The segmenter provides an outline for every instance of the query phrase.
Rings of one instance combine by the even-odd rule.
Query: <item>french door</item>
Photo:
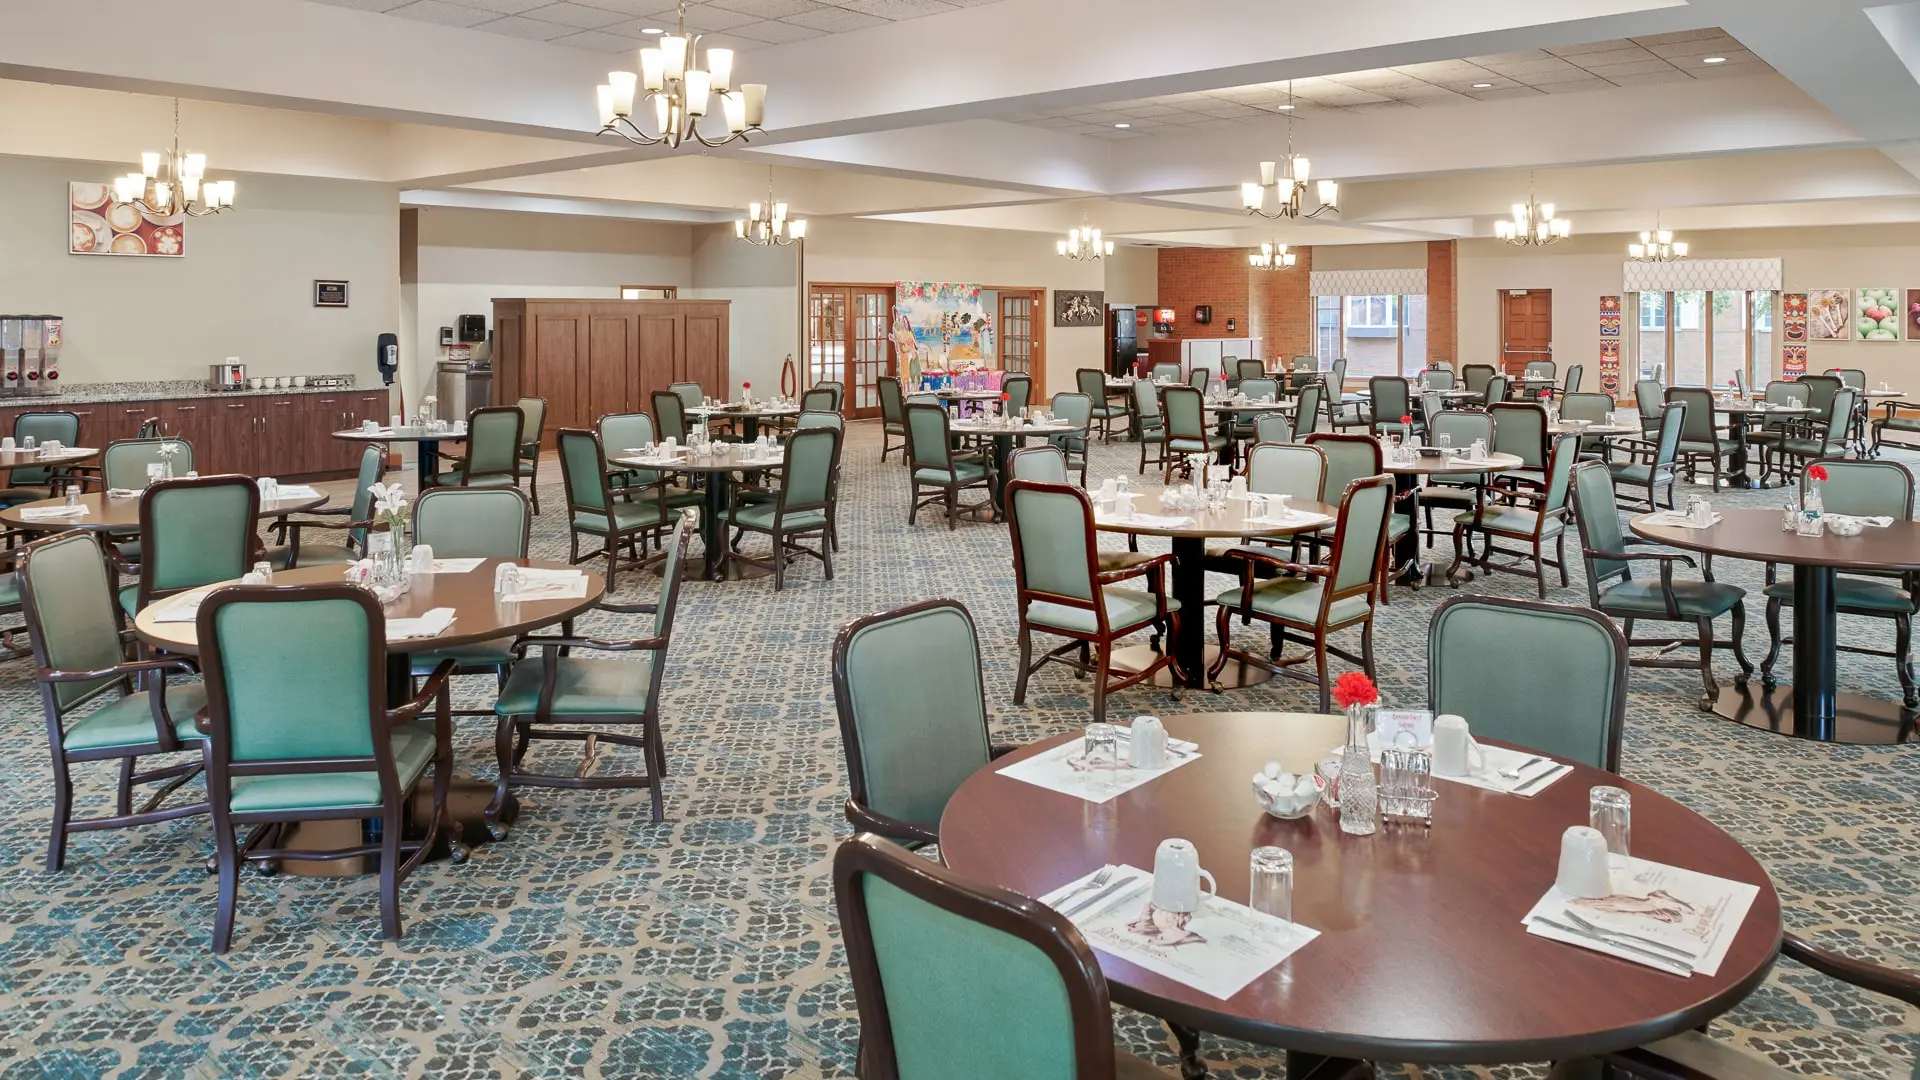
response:
[[[898,374],[890,331],[895,288],[890,285],[813,285],[809,287],[808,386],[825,381],[840,381],[846,389],[845,413],[850,420],[879,416],[878,378]]]
[[[1007,374],[1019,373],[1028,374],[1032,379],[1032,402],[1045,402],[1044,324],[1037,320],[1036,314],[1044,310],[1044,290],[1003,290],[999,291],[998,329],[1001,366]]]

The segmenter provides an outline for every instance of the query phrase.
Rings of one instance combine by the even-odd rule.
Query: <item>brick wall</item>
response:
[[[1174,338],[1193,339],[1255,336],[1251,321],[1247,251],[1234,248],[1163,248],[1158,251],[1158,306],[1175,310]],[[1212,306],[1212,323],[1203,326],[1193,322],[1193,308],[1202,305]],[[1234,319],[1236,328],[1230,332],[1227,328],[1228,318]]]
[[[1290,248],[1297,256],[1296,266],[1286,270],[1249,270],[1254,279],[1253,291],[1258,298],[1255,304],[1254,333],[1260,339],[1263,356],[1269,360],[1314,354],[1313,303],[1309,290],[1312,265],[1312,249],[1308,247]]]
[[[1427,299],[1428,363],[1434,366],[1443,365],[1457,367],[1458,340],[1457,269],[1457,240],[1431,241],[1427,246]]]

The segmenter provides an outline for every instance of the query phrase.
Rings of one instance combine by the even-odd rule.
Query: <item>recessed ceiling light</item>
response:
[[[652,27],[641,29],[641,32],[645,35],[661,35],[665,32],[662,28]]]
[[[1486,82],[1472,84],[1472,88],[1477,89],[1485,89],[1492,88],[1494,84]]]
[[[1712,56],[1704,58],[1703,63],[1711,65],[1725,63],[1727,58],[1722,56]]]
[[[1123,122],[1119,122],[1112,125],[1118,129],[1127,129],[1131,127],[1130,123]]]
[[[1296,107],[1292,104],[1284,104],[1277,106],[1278,111],[1293,111]]]

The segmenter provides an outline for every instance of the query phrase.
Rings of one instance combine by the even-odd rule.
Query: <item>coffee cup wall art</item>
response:
[[[82,255],[148,256],[177,258],[184,255],[184,214],[158,215],[142,209],[138,204],[114,203],[112,185],[87,182],[71,182],[70,186],[70,253]]]

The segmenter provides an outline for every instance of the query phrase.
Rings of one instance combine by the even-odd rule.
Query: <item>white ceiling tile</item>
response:
[[[629,18],[621,13],[570,2],[559,2],[524,12],[527,17],[574,27],[578,29],[601,29]]]
[[[1687,73],[1697,78],[1707,78],[1734,75],[1744,76],[1771,70],[1769,65],[1754,57],[1740,61],[1730,58],[1725,64],[1711,65],[1696,63],[1685,64],[1683,68]]]
[[[1464,58],[1469,62],[1482,66],[1491,66],[1538,61],[1552,58],[1550,54],[1543,50],[1523,51]]]
[[[323,3],[328,5],[373,12],[386,12],[403,5],[410,0],[314,0],[314,2]],[[534,2],[544,2],[544,0],[534,0]]]
[[[1596,66],[1613,65],[1631,63],[1648,59],[1652,54],[1636,46],[1628,48],[1591,53],[1585,53],[1571,59],[1576,66],[1589,69]]]
[[[757,17],[707,4],[695,4],[688,7],[686,21],[690,32],[699,33],[733,30],[761,20]],[[655,11],[641,19],[629,21],[633,33],[646,26],[662,28],[671,32],[676,28],[679,16],[677,10]],[[531,17],[539,18],[540,14],[536,12]]]
[[[1673,70],[1673,65],[1657,58],[1622,64],[1602,65],[1595,65],[1585,68],[1589,73],[1611,80],[1618,76],[1627,76]]]
[[[1730,51],[1745,51],[1735,39],[1724,36],[1691,39],[1687,41],[1668,43],[1657,43],[1643,46],[1656,55],[1664,57],[1683,57],[1724,54]]]
[[[653,15],[661,9],[661,0],[591,0],[588,6],[599,8],[634,18]],[[529,10],[552,0],[544,0],[540,3],[530,3],[525,0],[459,0],[464,3],[492,5],[517,4],[516,13]],[[669,22],[647,24],[666,28],[673,25]]]
[[[1544,91],[1524,86],[1510,86],[1484,90],[1463,90],[1463,95],[1477,101],[1492,101],[1541,96]]]
[[[817,10],[825,5],[814,0],[712,0],[712,6],[734,11],[764,19],[781,19],[791,15]]]
[[[1607,76],[1609,81],[1621,86],[1632,86],[1671,82],[1682,82],[1691,80],[1693,76],[1689,73],[1669,66],[1662,70],[1636,74]]]
[[[768,21],[745,25],[736,32],[755,39],[775,44],[782,44],[822,36],[826,31],[798,25],[782,21]]]
[[[1601,78],[1591,77],[1585,79],[1551,83],[1536,88],[1550,94],[1572,93],[1593,90],[1603,90],[1613,88],[1613,84]]]
[[[1387,113],[1402,112],[1416,108],[1416,106],[1400,101],[1383,101],[1379,102],[1362,104],[1349,107],[1349,111],[1356,113],[1368,113],[1383,112]]]
[[[465,27],[497,18],[497,13],[435,0],[417,0],[391,10],[387,14],[436,24]]]
[[[578,31],[567,37],[554,39],[554,43],[596,52],[625,52],[637,49],[646,42],[641,38],[609,33],[602,31]]]
[[[1707,38],[1723,38],[1728,36],[1725,31],[1718,28],[1705,28],[1661,34],[1635,37],[1633,41],[1646,46],[1696,40]]]
[[[1620,50],[1634,45],[1630,39],[1614,39],[1610,40],[1553,47],[1543,50],[1554,55],[1565,57]]]
[[[916,18],[948,11],[958,10],[954,5],[943,0],[838,0],[839,6],[864,14],[895,21]]]
[[[479,24],[475,28],[486,32],[536,40],[548,41],[578,33],[577,28],[518,16],[510,16]]]
[[[799,13],[783,20],[797,25],[832,33],[851,31],[884,24],[888,21],[878,17],[840,8],[825,7],[812,11]]]
[[[1529,76],[1551,72],[1576,70],[1575,65],[1567,60],[1553,57],[1548,57],[1542,60],[1484,65],[1490,71],[1524,80]]]
[[[1540,87],[1548,87],[1559,83],[1584,81],[1594,77],[1579,67],[1571,67],[1565,70],[1559,70],[1521,77],[1515,77],[1515,81],[1531,86]]]

